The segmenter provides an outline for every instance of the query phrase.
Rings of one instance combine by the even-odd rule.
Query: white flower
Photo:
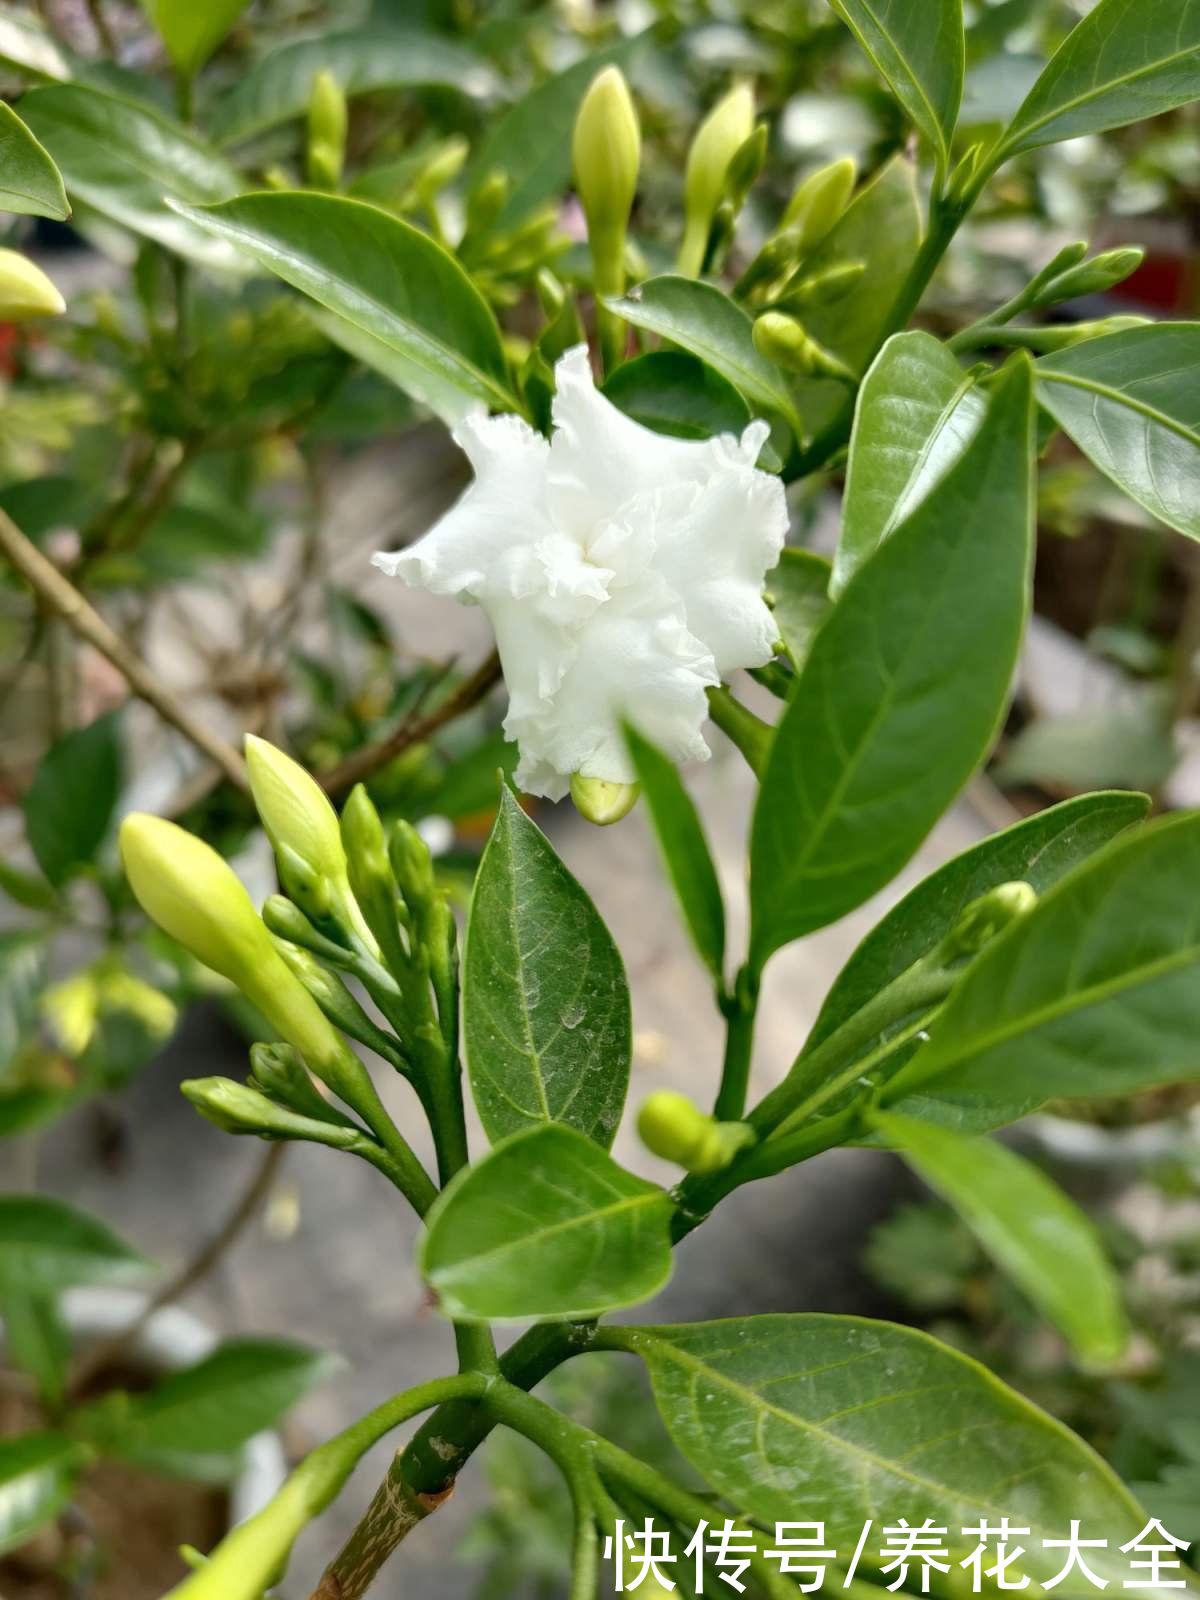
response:
[[[586,347],[579,345],[557,363],[553,438],[548,442],[516,416],[469,417],[453,435],[474,467],[475,480],[452,509],[410,550],[373,556],[373,564],[411,584],[484,607],[494,628],[511,702],[504,730],[521,748],[516,781],[527,792],[559,799],[574,773],[626,783],[634,777],[619,729],[624,716],[673,759],[704,759],[710,754],[701,732],[707,711],[706,689],[737,668],[768,662],[778,632],[762,594],[765,574],[778,561],[788,522],[781,482],[754,467],[769,428],[755,421],[737,438],[685,441],[659,435],[626,417],[593,386]]]

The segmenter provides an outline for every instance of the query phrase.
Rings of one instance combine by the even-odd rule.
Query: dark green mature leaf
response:
[[[940,1013],[933,1036],[886,1088],[889,1104],[915,1088],[930,1088],[940,1097],[973,1104],[1000,1096],[1044,1100],[1115,1095],[1200,1075],[1200,813],[1183,813],[1157,820],[1120,839],[1058,883],[1032,910],[989,945],[967,972]]]
[[[45,937],[22,931],[0,933],[0,1070],[11,1063],[23,1042],[29,1037],[37,1021],[39,997],[47,978],[47,949]]]
[[[249,0],[204,0],[204,4],[196,4],[194,0],[142,0],[143,5],[163,41],[174,64],[184,75],[193,75],[210,57],[248,5]]]
[[[1020,151],[1125,125],[1183,105],[1200,96],[1200,7],[1195,0],[1156,0],[1148,7],[1139,0],[1103,0],[1073,29],[1045,68],[1014,117],[992,159],[997,163]]]
[[[815,641],[775,736],[755,811],[751,847],[751,964],[760,971],[773,950],[844,915],[885,884],[909,857],[986,751],[1003,711],[1027,607],[1031,533],[1031,412],[1028,362],[1011,365],[996,387],[984,424],[961,460],[851,581]]]
[[[862,383],[858,394],[843,501],[841,534],[835,558],[831,594],[839,594],[854,571],[920,503],[958,459],[977,430],[986,410],[986,398],[944,345],[927,333],[915,331],[897,334],[886,342]]]
[[[10,1292],[38,1295],[82,1285],[124,1283],[144,1277],[151,1265],[98,1221],[63,1202],[43,1196],[20,1194],[0,1195],[0,1295]]]
[[[62,1321],[54,1297],[2,1292],[0,1296],[0,1314],[3,1318],[5,1355],[8,1362],[33,1378],[40,1398],[46,1406],[56,1407],[63,1398],[71,1351],[70,1331]]]
[[[1035,364],[1038,400],[1097,467],[1136,501],[1176,530],[1200,539],[1200,499],[1195,490],[1200,477],[1200,384],[1195,380],[1200,363],[1200,322],[1150,324],[1085,342],[1044,357]],[[1200,30],[1200,4],[1195,10]]]
[[[674,765],[633,728],[626,728],[626,740],[663,858],[694,945],[719,985],[724,980],[725,918],[722,894],[697,810]]]
[[[778,565],[767,575],[766,594],[779,627],[785,651],[798,672],[804,666],[817,630],[832,609],[829,594],[832,571],[828,558],[806,549],[788,547],[783,550]]]
[[[566,1123],[607,1149],[615,1136],[627,1090],[631,1053],[631,1014],[628,988],[619,952],[592,902],[506,788],[476,877],[464,955],[463,1025],[470,1080],[481,1121],[493,1142],[542,1122]]]
[[[682,438],[703,439],[723,433],[740,434],[751,419],[748,406],[734,385],[704,362],[682,351],[660,350],[620,364],[606,382],[603,391],[608,399],[631,418],[658,432]]]
[[[216,268],[236,271],[241,265],[235,252],[167,207],[167,197],[197,204],[211,203],[235,194],[241,185],[237,174],[212,148],[146,105],[80,83],[35,89],[21,100],[23,116],[62,172],[68,194],[108,218],[180,254]]]
[[[1119,1279],[1088,1216],[1038,1167],[994,1140],[965,1138],[930,1123],[892,1114],[874,1118],[877,1127],[919,1173],[957,1211],[1001,1269],[1062,1332],[1082,1361],[1108,1363],[1120,1356],[1128,1343],[1129,1329],[1122,1305]]]
[[[316,73],[328,70],[348,96],[379,90],[434,87],[455,89],[473,97],[489,96],[496,90],[496,74],[482,58],[463,46],[425,29],[402,27],[368,27],[292,40],[256,62],[214,106],[209,123],[214,138],[222,145],[235,143],[305,114]]]
[[[43,871],[52,884],[59,885],[94,858],[109,829],[120,791],[123,765],[117,713],[110,713],[56,741],[43,757],[23,801],[27,839]]]
[[[646,1299],[664,1284],[671,1272],[669,1223],[673,1207],[667,1192],[625,1171],[583,1134],[560,1124],[545,1124],[509,1138],[451,1182],[430,1210],[421,1250],[421,1270],[447,1317],[469,1320],[516,1320],[590,1317]]]
[[[754,348],[751,317],[720,289],[708,283],[671,274],[648,279],[627,296],[607,301],[611,308],[633,325],[661,335],[701,360],[732,384],[751,404],[784,417],[798,435],[803,431],[790,388],[784,375]]]
[[[76,1472],[86,1458],[87,1452],[65,1435],[49,1432],[39,1432],[0,1441],[0,1555],[24,1544],[32,1535],[52,1521],[65,1507],[70,1497]]]
[[[948,1530],[949,1547],[960,1559],[979,1543],[959,1530],[1006,1517],[1034,1531],[1022,1569],[1038,1579],[1059,1572],[1062,1552],[1040,1550],[1040,1537],[1062,1538],[1074,1519],[1108,1539],[1111,1556],[1095,1551],[1097,1572],[1128,1571],[1117,1547],[1142,1532],[1146,1519],[1111,1469],[1081,1440],[1000,1382],[983,1367],[918,1331],[860,1318],[804,1314],[759,1316],[673,1327],[605,1330],[604,1343],[633,1351],[647,1363],[660,1412],[676,1445],[718,1492],[768,1526],[809,1514],[824,1519],[826,1541],[835,1549],[854,1551],[866,1522],[905,1520],[918,1529],[929,1519]]]
[[[0,211],[65,219],[70,212],[61,176],[48,153],[8,104],[0,101]]]
[[[476,401],[510,410],[520,409],[509,388],[499,331],[491,310],[456,260],[425,233],[371,205],[341,197],[303,192],[250,194],[204,210],[183,208],[194,224],[233,245],[335,315],[318,319],[322,327],[359,358],[380,370],[448,421],[455,421]]]
[[[945,170],[961,98],[965,65],[965,48],[961,0],[830,0],[834,10],[845,21],[922,134],[930,142],[941,168]]]

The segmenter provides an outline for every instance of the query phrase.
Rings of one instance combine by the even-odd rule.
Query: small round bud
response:
[[[641,155],[641,138],[638,117],[625,78],[616,66],[607,66],[597,75],[584,97],[576,118],[572,141],[572,155],[575,183],[588,223],[590,245],[599,268],[601,254],[620,256],[627,222],[636,191]]]
[[[335,188],[340,181],[345,156],[348,115],[346,96],[336,77],[326,68],[314,75],[311,87],[308,108],[308,136],[306,162],[309,181],[320,188]]]
[[[685,228],[677,269],[686,276],[697,276],[703,267],[711,227],[718,207],[725,196],[732,163],[754,131],[754,95],[749,85],[740,85],[731,90],[720,100],[700,126],[689,149],[684,182]]]
[[[0,249],[0,320],[18,322],[38,317],[64,314],[67,307],[62,295],[42,269],[16,250]]]
[[[968,905],[943,943],[941,954],[947,960],[976,954],[1012,923],[1029,913],[1037,902],[1037,893],[1030,884],[1021,879],[998,885]]]
[[[657,1091],[644,1101],[638,1113],[637,1128],[641,1140],[651,1152],[694,1173],[711,1173],[724,1169],[742,1149],[755,1142],[755,1135],[747,1124],[720,1122],[702,1111],[684,1095],[673,1091]]]
[[[637,783],[630,784],[589,777],[576,773],[570,779],[570,793],[577,810],[588,821],[603,826],[618,822],[632,810],[640,794],[640,787]]]
[[[853,375],[840,359],[811,337],[796,318],[779,311],[766,311],[756,318],[752,332],[753,343],[760,354],[785,369],[803,376],[835,378],[841,380],[851,379]]]
[[[811,174],[797,186],[784,212],[781,229],[795,231],[798,237],[798,249],[810,251],[825,238],[846,208],[857,180],[857,166],[852,158],[846,157],[825,166]]]

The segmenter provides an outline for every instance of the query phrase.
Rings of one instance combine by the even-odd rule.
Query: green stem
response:
[[[773,731],[771,727],[737,700],[726,686],[721,685],[708,689],[709,712],[713,721],[739,750],[756,776],[761,779],[769,750]]]
[[[727,1022],[726,1044],[720,1086],[714,1107],[714,1116],[720,1121],[737,1121],[743,1116],[748,1090],[758,998],[758,985],[749,968],[743,965],[737,976],[732,994],[726,998],[722,1006]]]

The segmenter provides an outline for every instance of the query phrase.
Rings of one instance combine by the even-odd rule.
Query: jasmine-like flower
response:
[[[756,420],[741,435],[694,442],[662,436],[631,420],[595,389],[585,346],[567,352],[557,364],[552,438],[548,442],[516,416],[468,417],[453,434],[474,468],[475,479],[452,509],[412,549],[373,556],[375,566],[413,585],[484,607],[493,626],[511,701],[504,732],[520,746],[516,782],[528,793],[561,799],[573,774],[627,784],[634,776],[619,728],[623,716],[675,760],[705,759],[706,690],[737,668],[764,664],[771,656],[778,631],[763,597],[764,577],[778,560],[788,523],[781,482],[754,466],[769,429]]]

